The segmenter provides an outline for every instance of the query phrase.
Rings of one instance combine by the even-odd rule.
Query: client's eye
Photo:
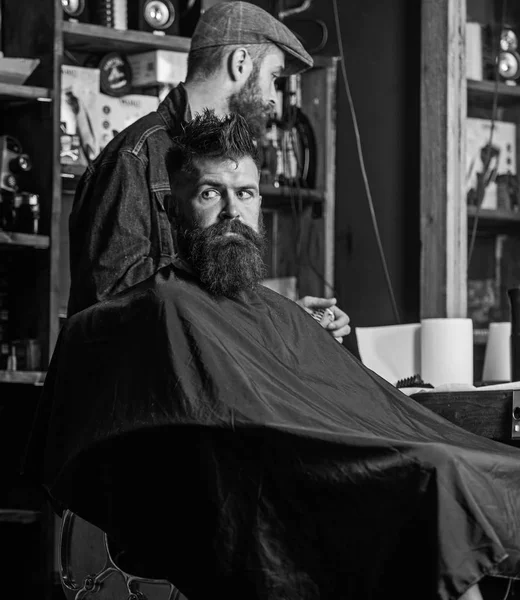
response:
[[[247,200],[253,198],[254,195],[252,191],[250,190],[241,190],[237,192],[237,195],[240,200]]]
[[[201,192],[201,197],[206,200],[210,200],[215,199],[219,197],[219,193],[217,190],[213,189],[208,189]]]

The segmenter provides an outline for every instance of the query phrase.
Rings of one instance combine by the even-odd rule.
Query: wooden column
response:
[[[421,286],[420,313],[422,318],[435,317],[465,317],[467,313],[467,217],[465,193],[465,153],[464,124],[466,112],[465,50],[464,46],[466,13],[465,0],[422,0],[421,11],[422,45],[421,70],[421,225]]]

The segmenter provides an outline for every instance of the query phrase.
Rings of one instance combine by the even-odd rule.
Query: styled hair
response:
[[[187,72],[186,81],[204,79],[212,75],[220,69],[224,58],[238,48],[245,48],[249,53],[253,61],[254,68],[258,72],[260,63],[263,59],[274,46],[274,44],[268,43],[262,43],[258,44],[228,45],[197,49],[188,53],[187,64]]]
[[[202,113],[197,115],[189,122],[183,125],[182,133],[173,139],[173,146],[168,159],[168,167],[170,178],[174,179],[181,174],[188,175],[195,173],[194,160],[212,158],[238,161],[243,158],[251,157],[259,168],[259,154],[255,139],[245,118],[235,113],[228,114],[222,117],[217,116],[213,109],[205,109]]]

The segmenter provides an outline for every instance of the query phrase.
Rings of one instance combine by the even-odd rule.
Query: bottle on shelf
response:
[[[9,355],[7,359],[7,370],[10,371],[17,371],[17,360],[16,349],[15,345],[11,345],[10,347],[10,351]]]

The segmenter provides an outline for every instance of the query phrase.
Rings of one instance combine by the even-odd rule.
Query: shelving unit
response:
[[[189,51],[190,39],[185,37],[160,35],[146,32],[126,30],[122,31],[96,25],[66,21],[61,21],[61,28],[63,35],[63,43],[67,49],[80,52],[98,52],[103,53],[115,51],[129,54],[154,50]]]
[[[518,210],[520,199],[516,196],[510,210],[500,206],[493,210],[477,210],[475,206],[468,206],[468,235],[472,235],[476,231],[473,254],[468,265],[468,316],[472,317],[476,329],[486,331],[490,322],[510,320],[510,309],[507,289],[520,284],[520,270],[515,266],[520,255],[520,214]],[[517,190],[520,182],[520,162],[519,157],[520,143],[520,87],[514,82],[507,83],[499,79],[490,81],[486,79],[481,81],[467,80],[467,116],[490,120],[494,117],[497,122],[510,122],[516,124],[517,132],[513,141],[516,146],[516,164],[512,165],[515,175]],[[484,3],[473,0],[466,0],[466,20],[477,21],[483,26],[494,25],[502,5],[494,0],[488,0]],[[509,5],[506,20],[520,35],[520,12],[514,3]],[[482,354],[485,347],[485,338],[483,335],[480,344]],[[500,145],[495,134],[493,145]],[[501,152],[504,152],[504,142],[500,142]],[[479,345],[476,339],[475,348]]]
[[[470,314],[474,317],[475,349],[482,355],[486,339],[483,312],[475,318],[480,293],[491,309],[487,314],[487,321],[509,320],[509,308],[506,294],[507,288],[520,284],[516,245],[520,238],[520,213],[515,210],[490,210],[467,206],[466,189],[466,130],[468,117],[491,119],[493,108],[496,104],[496,120],[516,123],[516,181],[520,184],[520,86],[507,84],[503,81],[466,79],[466,21],[476,21],[486,25],[500,22],[502,3],[495,0],[422,0],[422,128],[421,151],[422,176],[421,193],[421,235],[423,250],[423,262],[421,272],[421,317],[465,317]],[[520,11],[516,3],[507,3],[506,22],[520,34]],[[477,235],[472,258],[468,263],[468,253],[475,222]]]
[[[421,316],[467,316],[467,247],[469,227],[476,217],[476,207],[466,205],[465,175],[466,171],[465,140],[466,118],[471,115],[489,118],[496,93],[499,120],[516,121],[520,128],[520,86],[495,81],[466,79],[465,26],[468,14],[472,10],[473,0],[424,0],[423,9],[422,126],[421,155],[422,166],[421,221],[424,262],[421,275],[423,292],[421,296]],[[495,229],[501,226],[509,228],[520,222],[520,213],[502,210],[479,210],[478,215],[480,225]],[[493,16],[496,12],[494,0],[475,3],[477,9]],[[520,155],[517,135],[517,160]]]

